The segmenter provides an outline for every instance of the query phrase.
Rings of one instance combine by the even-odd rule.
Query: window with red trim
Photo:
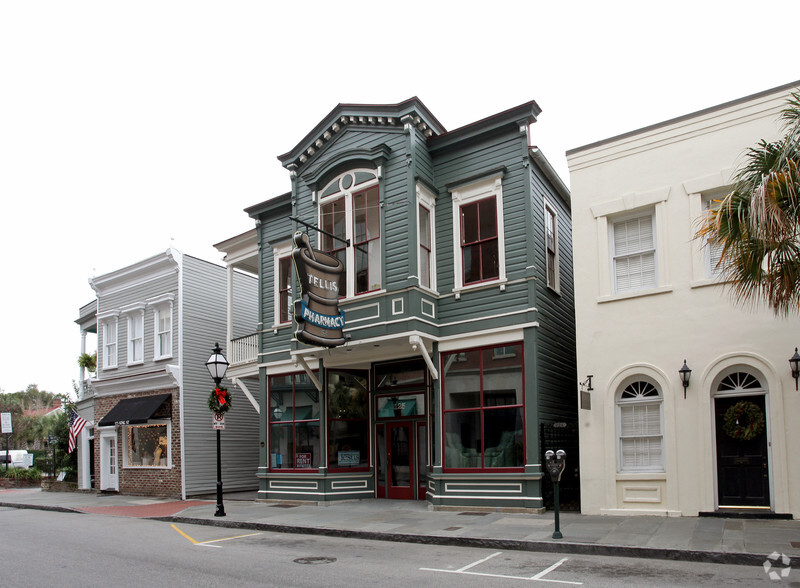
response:
[[[524,436],[524,376],[522,343],[453,352],[442,354],[443,393],[444,469],[476,469],[523,468],[525,463]]]
[[[499,243],[498,238],[496,197],[490,197],[461,206],[461,242],[463,266],[463,285],[499,278]]]

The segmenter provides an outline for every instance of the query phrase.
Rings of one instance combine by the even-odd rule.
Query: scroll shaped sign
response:
[[[566,453],[560,449],[555,453],[551,450],[545,451],[545,456],[546,468],[551,477],[551,481],[554,483],[559,483],[565,467],[565,459]]]
[[[311,248],[307,234],[297,231],[293,238],[294,247],[292,253],[293,263],[300,287],[300,298],[294,301],[294,315],[297,327],[294,334],[297,340],[305,344],[332,347],[344,344],[343,329],[345,325],[345,315],[338,307],[340,280],[345,267],[338,258]]]

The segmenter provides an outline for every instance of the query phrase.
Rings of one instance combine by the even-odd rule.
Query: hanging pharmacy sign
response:
[[[294,301],[294,315],[296,324],[295,337],[304,344],[334,347],[344,344],[343,329],[345,325],[345,313],[339,310],[339,286],[344,267],[341,261],[335,257],[311,248],[307,234],[297,231],[293,239],[294,247],[292,253],[293,263],[300,287],[300,299]]]

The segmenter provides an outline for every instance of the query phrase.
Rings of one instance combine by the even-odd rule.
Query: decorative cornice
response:
[[[278,157],[281,162],[290,172],[300,172],[301,167],[311,162],[326,145],[335,140],[336,136],[343,133],[348,127],[356,127],[360,129],[377,129],[410,130],[410,125],[414,127],[427,138],[446,132],[446,130],[416,97],[400,103],[392,105],[340,104],[311,131],[292,151]]]

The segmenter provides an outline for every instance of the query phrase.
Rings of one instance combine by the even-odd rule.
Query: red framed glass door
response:
[[[414,464],[414,431],[413,422],[409,421],[387,423],[386,428],[387,457],[386,488],[387,498],[414,500],[414,486],[416,478]]]

